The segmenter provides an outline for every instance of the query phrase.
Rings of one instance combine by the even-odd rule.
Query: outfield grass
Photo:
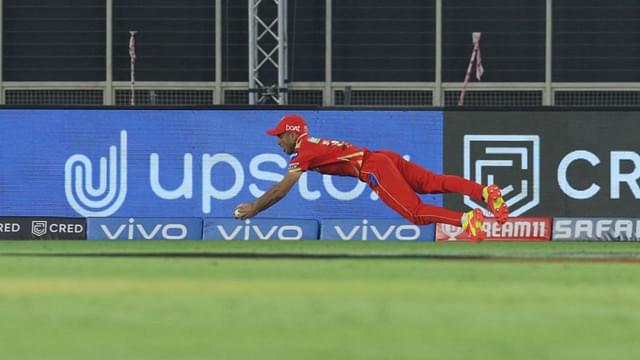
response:
[[[588,262],[584,259],[640,259],[640,243],[503,243],[457,244],[354,242],[49,242],[0,242],[0,358],[9,359],[493,359],[632,359],[640,352],[640,262]],[[369,255],[363,258],[242,258],[250,254],[321,255],[334,254]],[[501,260],[468,261],[463,259],[387,258],[382,256],[411,254],[496,257]],[[171,255],[205,254],[211,257],[171,257]],[[542,261],[543,256],[557,259],[552,262]],[[129,253],[146,257],[120,257]],[[238,257],[217,257],[232,254]]]

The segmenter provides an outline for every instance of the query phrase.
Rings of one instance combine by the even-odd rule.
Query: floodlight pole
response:
[[[272,102],[283,106],[288,103],[287,89],[288,85],[287,47],[287,0],[248,0],[249,17],[248,31],[249,37],[249,81],[248,88],[250,105],[261,104]],[[269,10],[269,6],[271,10],[275,9],[275,16],[264,16],[265,12],[260,10]],[[271,76],[272,80],[268,80],[269,74],[273,74],[277,71],[277,77]],[[278,82],[269,84],[274,81]]]

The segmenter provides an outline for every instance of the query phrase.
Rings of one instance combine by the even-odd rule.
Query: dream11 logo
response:
[[[122,206],[127,194],[127,132],[123,130],[120,134],[120,159],[118,163],[118,150],[116,145],[109,146],[109,160],[105,157],[100,157],[99,179],[98,186],[94,188],[93,179],[93,167],[90,159],[82,154],[75,154],[69,157],[65,164],[65,195],[69,204],[79,214],[86,217],[104,217],[112,215]],[[107,173],[109,178],[107,182]]]
[[[519,216],[540,203],[540,140],[538,135],[464,135],[464,177],[481,184],[496,184],[501,186],[503,196],[510,209],[511,216]],[[470,207],[484,209],[485,205],[477,202],[466,195],[463,202]]]

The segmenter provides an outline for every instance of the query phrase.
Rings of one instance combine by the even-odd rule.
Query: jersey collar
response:
[[[308,137],[308,133],[304,133],[300,135],[296,141],[295,148],[296,149],[298,149],[300,146],[303,139],[304,138]]]

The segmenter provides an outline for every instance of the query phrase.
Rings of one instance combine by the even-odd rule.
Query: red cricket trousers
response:
[[[418,194],[437,193],[457,193],[467,195],[482,202],[482,185],[458,176],[436,174],[416,164],[403,159],[399,154],[391,151],[371,151],[366,154],[361,168],[360,179],[368,184],[378,195],[383,202],[414,224],[423,225],[434,223],[443,223],[460,226],[463,212],[455,211],[423,203]]]

